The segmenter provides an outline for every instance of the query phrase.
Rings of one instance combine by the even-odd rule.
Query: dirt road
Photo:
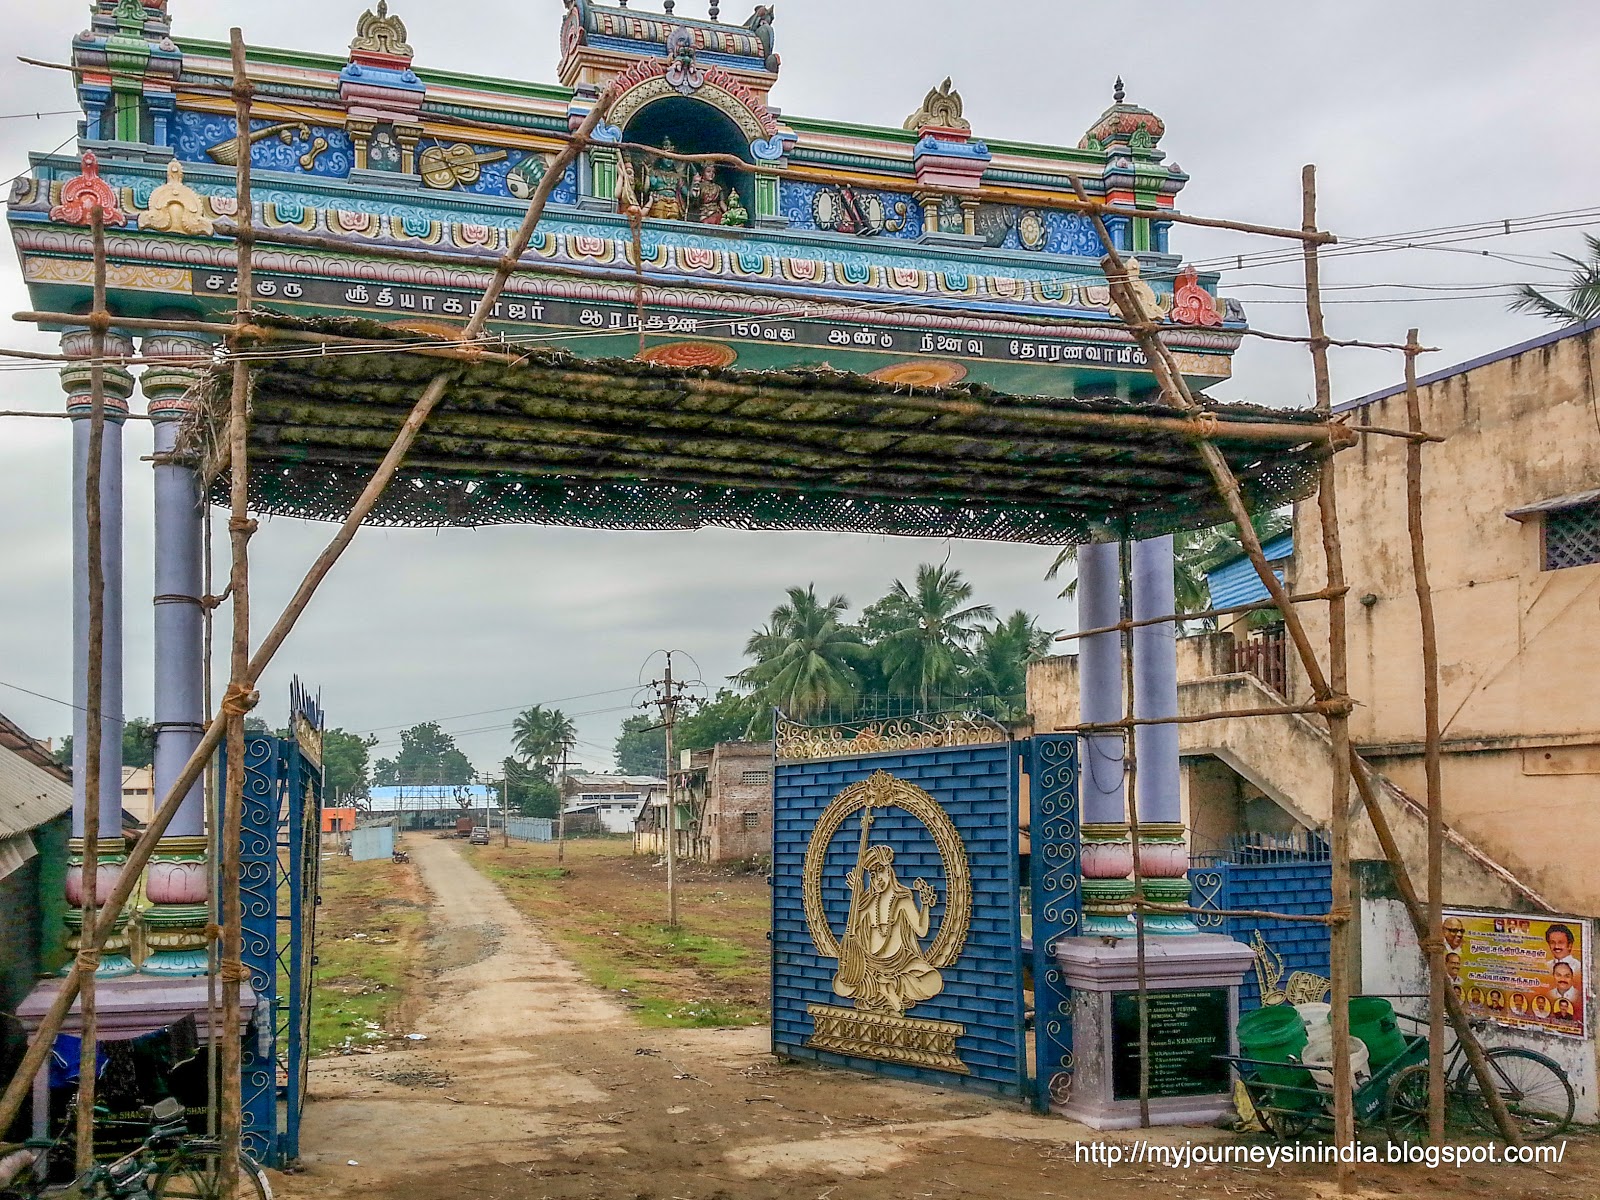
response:
[[[305,1173],[280,1180],[281,1195],[457,1200],[461,1197],[526,1197],[530,1200],[903,1200],[955,1197],[1069,1196],[1093,1189],[1097,1200],[1121,1200],[1153,1186],[1180,1186],[1187,1195],[1267,1200],[1321,1194],[1324,1172],[1205,1169],[1184,1173],[1075,1163],[1075,1143],[1095,1136],[1070,1122],[1035,1117],[1013,1104],[776,1062],[767,1053],[767,1030],[645,1030],[577,973],[448,841],[413,837],[408,846],[433,897],[429,943],[431,982],[415,1048],[317,1061],[303,1140]],[[1492,1176],[1499,1194],[1593,1195],[1575,1161],[1561,1171]],[[1436,1197],[1481,1195],[1488,1180],[1457,1173],[1386,1176],[1384,1190],[1421,1183]],[[1217,1131],[1184,1131],[1166,1136],[1195,1140],[1232,1139]]]

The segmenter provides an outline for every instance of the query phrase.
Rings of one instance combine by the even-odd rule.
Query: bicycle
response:
[[[1483,1050],[1495,1086],[1524,1141],[1542,1141],[1559,1135],[1570,1126],[1575,1110],[1575,1092],[1564,1069],[1553,1060],[1537,1052],[1511,1047],[1497,1047]],[[1422,1063],[1404,1068],[1390,1081],[1386,1120],[1389,1132],[1396,1137],[1410,1139],[1426,1135],[1428,1123],[1428,1064]],[[1493,1136],[1501,1132],[1466,1054],[1464,1044],[1458,1039],[1445,1060],[1446,1100],[1458,1103],[1481,1129]],[[1474,1021],[1469,1025],[1474,1032],[1487,1028],[1487,1021]]]
[[[190,1135],[185,1106],[171,1097],[149,1107],[150,1128],[138,1148],[111,1162],[98,1163],[67,1186],[50,1183],[50,1159],[69,1140],[65,1133],[57,1139],[31,1139],[21,1147],[0,1147],[0,1200],[46,1200],[55,1195],[67,1195],[84,1200],[217,1200],[222,1191],[221,1148],[218,1139]],[[263,1170],[249,1155],[241,1152],[238,1160],[239,1200],[273,1200],[271,1186]]]

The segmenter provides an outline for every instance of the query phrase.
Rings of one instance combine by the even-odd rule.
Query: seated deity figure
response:
[[[907,1009],[938,994],[943,988],[942,974],[929,963],[920,944],[930,929],[932,908],[938,898],[933,887],[920,878],[909,888],[900,883],[893,868],[893,848],[880,844],[868,848],[847,876],[851,899],[846,929],[840,944],[839,969],[832,988],[837,995],[852,999],[859,1010],[903,1016]]]
[[[711,225],[723,225],[728,209],[725,189],[718,180],[716,166],[708,164],[697,175],[690,193],[691,208],[700,223]]]
[[[733,227],[740,227],[749,225],[749,215],[741,200],[737,190],[733,190],[730,194],[728,208],[722,219],[722,225]]]

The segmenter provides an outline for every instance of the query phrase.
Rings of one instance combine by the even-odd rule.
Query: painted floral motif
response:
[[[95,207],[101,211],[103,223],[108,226],[121,226],[126,217],[118,207],[118,198],[115,189],[100,177],[98,160],[94,152],[86,152],[81,159],[82,174],[66,182],[61,191],[61,202],[50,210],[50,220],[60,223],[85,226],[92,222],[91,212]]]
[[[687,269],[707,271],[717,271],[719,264],[720,255],[714,250],[696,247],[682,247],[679,252],[680,264]]]
[[[1222,325],[1223,319],[1217,308],[1214,298],[1199,284],[1197,270],[1192,266],[1186,266],[1177,276],[1171,317],[1176,323],[1209,327]]]

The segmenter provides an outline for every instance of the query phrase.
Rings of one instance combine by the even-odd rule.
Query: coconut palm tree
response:
[[[534,767],[548,779],[554,761],[561,757],[563,749],[571,746],[575,740],[576,733],[573,721],[558,709],[547,709],[538,704],[519,714],[512,724],[513,749],[518,757],[526,764]]]
[[[967,678],[967,690],[976,705],[1003,719],[1014,719],[1025,710],[1026,677],[1028,665],[1047,654],[1053,634],[1039,628],[1035,619],[1024,611],[1019,610],[983,630],[972,653],[972,665]]]
[[[1586,235],[1587,259],[1580,259],[1564,254],[1557,255],[1574,268],[1560,289],[1563,299],[1557,299],[1527,284],[1521,285],[1509,306],[1512,311],[1543,317],[1563,327],[1600,317],[1600,236]]]
[[[840,622],[850,603],[842,594],[821,602],[813,584],[787,588],[788,601],[773,610],[768,624],[749,638],[745,653],[756,661],[734,678],[754,690],[754,698],[765,708],[777,707],[794,719],[804,720],[829,707],[841,704],[860,690],[858,667],[868,653],[857,630]]]
[[[888,595],[872,607],[865,621],[879,636],[874,644],[889,687],[895,692],[916,697],[925,706],[939,693],[953,694],[961,689],[962,677],[970,662],[970,648],[994,613],[990,605],[968,605],[974,591],[957,570],[928,563],[918,567],[915,584],[909,587],[897,579]]]

